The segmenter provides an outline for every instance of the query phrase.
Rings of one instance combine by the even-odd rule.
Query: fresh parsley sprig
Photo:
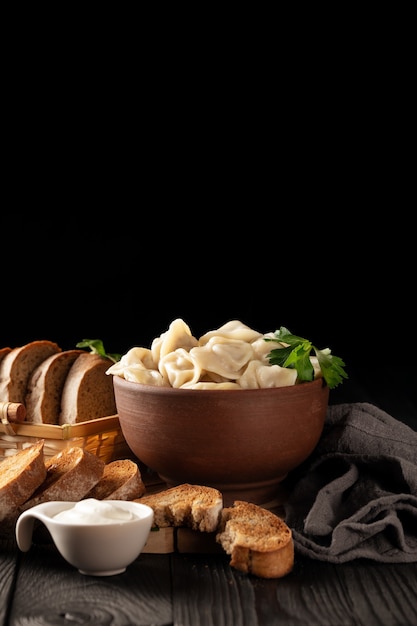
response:
[[[114,362],[118,362],[121,358],[121,354],[109,353],[105,351],[103,342],[99,339],[83,339],[82,341],[77,343],[76,346],[78,348],[89,348],[91,352],[98,354],[103,357],[108,358]]]
[[[297,369],[297,377],[299,382],[307,382],[314,380],[314,368],[310,358],[312,350],[314,352],[326,383],[330,389],[334,388],[340,384],[348,375],[344,369],[345,363],[341,358],[331,354],[330,348],[318,349],[308,340],[292,334],[287,328],[281,326],[279,330],[275,331],[274,338],[264,337],[265,341],[276,342],[284,345],[278,348],[272,349],[268,356],[269,361],[271,365],[275,364],[282,367],[293,368]]]

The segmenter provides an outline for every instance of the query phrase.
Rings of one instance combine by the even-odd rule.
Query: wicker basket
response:
[[[0,459],[14,454],[20,450],[44,438],[44,458],[49,458],[64,449],[73,446],[79,446],[94,454],[107,463],[113,460],[134,457],[127,444],[121,430],[118,415],[113,415],[75,424],[58,425],[21,423],[12,423],[3,417],[0,423]]]

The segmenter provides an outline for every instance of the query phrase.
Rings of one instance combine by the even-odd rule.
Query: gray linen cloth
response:
[[[317,560],[340,563],[362,558],[388,563],[417,562],[417,432],[370,403],[354,403],[329,406],[322,436],[316,448],[307,460],[289,475],[287,481],[288,497],[284,506],[286,523],[292,530],[296,552]]]

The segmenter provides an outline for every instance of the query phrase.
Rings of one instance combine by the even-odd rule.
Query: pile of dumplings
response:
[[[131,381],[149,385],[193,389],[248,389],[281,387],[293,385],[297,382],[297,370],[270,364],[268,356],[272,349],[283,347],[288,344],[267,342],[264,338],[274,338],[273,332],[264,335],[252,329],[238,320],[229,321],[217,329],[207,332],[198,339],[192,335],[190,327],[179,317],[170,324],[168,330],[152,341],[150,348],[133,347],[108,369],[106,373],[119,376]],[[316,378],[323,375],[315,357],[311,357]]]

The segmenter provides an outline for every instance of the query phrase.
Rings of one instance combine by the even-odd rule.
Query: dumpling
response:
[[[137,366],[131,366],[124,371],[124,378],[129,381],[136,382],[148,385],[159,386],[169,386],[162,376],[160,372],[156,370],[150,370],[143,368],[144,367],[139,365]]]
[[[120,361],[110,366],[106,372],[108,374],[118,375],[129,381],[156,386],[166,386],[166,383],[157,368],[152,356],[151,350],[141,347],[134,347],[121,357]]]
[[[165,381],[175,388],[179,388],[188,384],[193,384],[199,381],[201,373],[201,368],[188,351],[182,348],[178,348],[172,352],[167,354],[160,359],[159,366],[159,370]]]
[[[188,351],[191,348],[198,345],[198,340],[192,335],[189,326],[180,318],[176,318],[170,325],[167,331],[152,341],[151,350],[154,362],[158,363],[161,358],[179,348],[183,348]]]
[[[205,345],[213,336],[218,336],[230,339],[234,339],[244,341],[250,343],[262,336],[262,334],[252,329],[238,320],[232,320],[223,325],[216,330],[213,330],[206,333],[199,338],[199,345]]]
[[[264,361],[265,363],[269,363],[268,354],[274,349],[283,345],[281,343],[265,341],[265,337],[270,338],[274,338],[274,333],[267,333],[258,338],[251,343],[254,354],[254,360]]]
[[[253,356],[253,351],[251,345],[244,341],[236,339],[230,339],[220,336],[212,336],[204,346],[195,347],[190,350],[190,354],[194,361],[198,363],[201,369],[221,376],[227,379],[232,380],[239,378],[247,364]]]
[[[314,379],[321,378],[323,378],[323,372],[316,356],[310,356],[310,361],[313,367],[314,373]]]
[[[118,375],[122,377],[126,378],[125,373],[130,369],[136,369],[138,368],[148,370],[157,370],[157,366],[153,359],[153,357],[150,349],[139,347],[135,347],[130,349],[127,353],[123,355],[119,361],[110,366],[106,372],[108,374]]]
[[[239,389],[241,388],[239,384],[235,382],[222,382],[218,383],[206,381],[202,381],[192,384],[187,384],[183,386],[183,388],[190,389],[203,389],[201,390],[213,389],[217,390],[222,389]]]
[[[284,368],[278,365],[268,365],[260,361],[253,360],[248,365],[241,377],[237,381],[243,389],[267,388],[282,387],[294,385],[297,377],[297,373],[296,369]]]

